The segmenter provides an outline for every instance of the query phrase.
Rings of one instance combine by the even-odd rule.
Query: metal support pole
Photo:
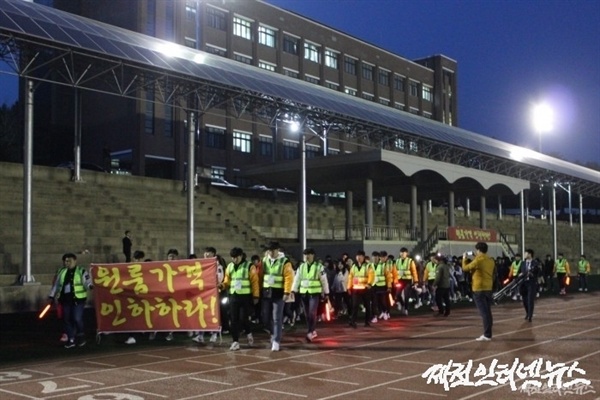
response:
[[[426,239],[427,241],[428,233],[428,221],[427,206],[427,202],[426,200],[422,200],[421,206],[420,211],[421,209],[421,235],[420,239],[423,243]]]
[[[345,229],[346,233],[345,236],[346,240],[351,240],[352,238],[353,213],[353,191],[346,191],[346,211],[345,209],[346,215],[346,224]]]
[[[524,191],[523,189],[520,193],[520,225],[521,241],[520,252],[524,254],[525,248],[525,222],[527,217],[525,213],[524,200]]]
[[[72,181],[77,182],[81,182],[81,145],[82,141],[81,124],[81,106],[80,95],[79,91],[76,87],[74,90],[74,161]]]
[[[486,199],[485,195],[481,195],[480,200],[480,228],[483,229],[487,229],[486,210]]]
[[[299,191],[300,198],[299,205],[300,209],[298,215],[298,235],[299,241],[303,250],[307,248],[307,238],[306,215],[306,145],[306,139],[304,134],[301,134],[301,181]]]
[[[470,218],[471,214],[470,209],[470,198],[468,197],[466,198],[465,213],[465,217]]]
[[[410,220],[411,240],[416,240],[417,220],[417,186],[413,184],[411,187],[411,192],[410,215]]]
[[[556,261],[557,258],[557,253],[558,255],[557,246],[557,238],[556,215],[556,184],[555,184],[553,185],[552,186],[551,192],[552,210],[552,225],[553,247],[553,256]]]
[[[34,121],[33,117],[34,107],[34,92],[33,81],[26,79],[25,108],[25,121],[23,165],[23,251],[22,255],[24,276],[21,276],[21,282],[25,284],[35,281],[31,270],[32,228],[32,165],[33,143],[33,125]]]
[[[393,196],[389,195],[387,196],[386,197],[386,225],[388,232],[386,239],[391,240],[393,237],[392,233],[393,221]]]
[[[498,220],[502,220],[503,218],[502,198],[502,196],[499,195],[498,198]]]
[[[451,190],[448,193],[448,206],[447,210],[448,214],[447,218],[448,226],[450,227],[454,227],[455,225],[455,199],[454,192],[455,191]]]
[[[365,237],[370,240],[373,226],[373,182],[370,178],[366,180],[366,185],[365,189],[366,193],[365,212],[365,218],[366,228]]]
[[[567,190],[569,198],[568,197],[569,216],[569,224],[571,228],[573,226],[572,207],[572,198],[571,183],[569,183],[568,186],[568,190]]]
[[[583,220],[583,197],[580,193],[579,196],[579,227],[580,233],[579,231],[580,237],[580,254],[584,254],[584,241]]]
[[[195,182],[196,175],[195,166],[195,137],[196,129],[195,112],[189,112],[188,121],[188,155],[187,182],[187,227],[188,231],[187,238],[187,242],[188,254],[195,254],[194,245],[195,241],[194,234],[194,208]]]

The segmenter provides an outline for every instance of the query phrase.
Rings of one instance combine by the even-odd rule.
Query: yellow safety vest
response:
[[[365,289],[368,282],[368,264],[364,263],[360,269],[355,263],[352,267],[351,271],[353,278],[353,289]]]
[[[226,273],[230,278],[230,293],[240,295],[246,295],[251,293],[251,286],[249,278],[249,273],[250,263],[247,261],[241,263],[236,267],[234,263],[230,263],[227,267]]]
[[[587,268],[588,262],[587,260],[580,260],[578,264],[579,273],[585,273],[587,272]]]
[[[87,296],[86,288],[84,286],[82,282],[82,277],[85,272],[83,268],[79,266],[75,266],[75,271],[73,279],[73,289],[74,298],[78,300],[86,300]],[[60,270],[58,274],[58,280],[60,283],[60,291],[64,286],[64,282],[68,268],[65,267]]]
[[[387,267],[385,263],[380,262],[377,264],[372,264],[374,271],[375,278],[374,286],[381,287],[385,287],[386,285],[386,277]]]
[[[399,279],[402,280],[411,280],[412,282],[412,273],[410,267],[412,262],[411,258],[407,257],[406,259],[402,260],[403,259],[398,259],[396,263],[396,267],[398,271]]]
[[[309,265],[306,263],[302,263],[298,270],[300,280],[300,284],[299,293],[304,294],[320,294],[322,291],[322,287],[320,278],[323,268],[322,264],[316,261]]]
[[[563,260],[557,260],[556,262],[557,266],[556,269],[557,273],[566,273],[566,259],[561,259]]]
[[[270,259],[267,257],[263,260],[264,270],[263,288],[284,289],[283,266],[289,261],[285,257],[276,259],[272,264]]]

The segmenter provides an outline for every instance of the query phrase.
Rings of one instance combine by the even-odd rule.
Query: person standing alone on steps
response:
[[[123,237],[122,242],[123,253],[125,256],[125,262],[131,262],[132,241],[131,240],[130,235],[130,231],[126,230],[124,233],[125,236]]]

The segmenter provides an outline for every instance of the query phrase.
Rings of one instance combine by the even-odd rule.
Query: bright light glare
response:
[[[548,132],[552,130],[554,126],[554,114],[552,109],[547,103],[542,103],[534,106],[532,115],[533,123],[534,128],[536,132],[541,133]]]
[[[293,132],[298,132],[300,127],[299,123],[295,121],[294,121],[290,123],[290,130]]]
[[[515,148],[510,154],[510,158],[516,161],[521,161],[525,158],[530,157],[530,159],[533,155],[533,153],[530,149],[524,148]]]
[[[205,60],[205,55],[203,54],[196,54],[194,57],[193,61],[198,64],[203,64]]]
[[[169,43],[167,44],[162,44],[158,46],[157,50],[161,53],[169,57],[176,57],[180,56],[180,46],[175,44]]]

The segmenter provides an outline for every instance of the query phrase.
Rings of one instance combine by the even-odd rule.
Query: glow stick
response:
[[[42,319],[49,310],[51,308],[51,304],[47,304],[40,314],[38,318],[41,319]]]

